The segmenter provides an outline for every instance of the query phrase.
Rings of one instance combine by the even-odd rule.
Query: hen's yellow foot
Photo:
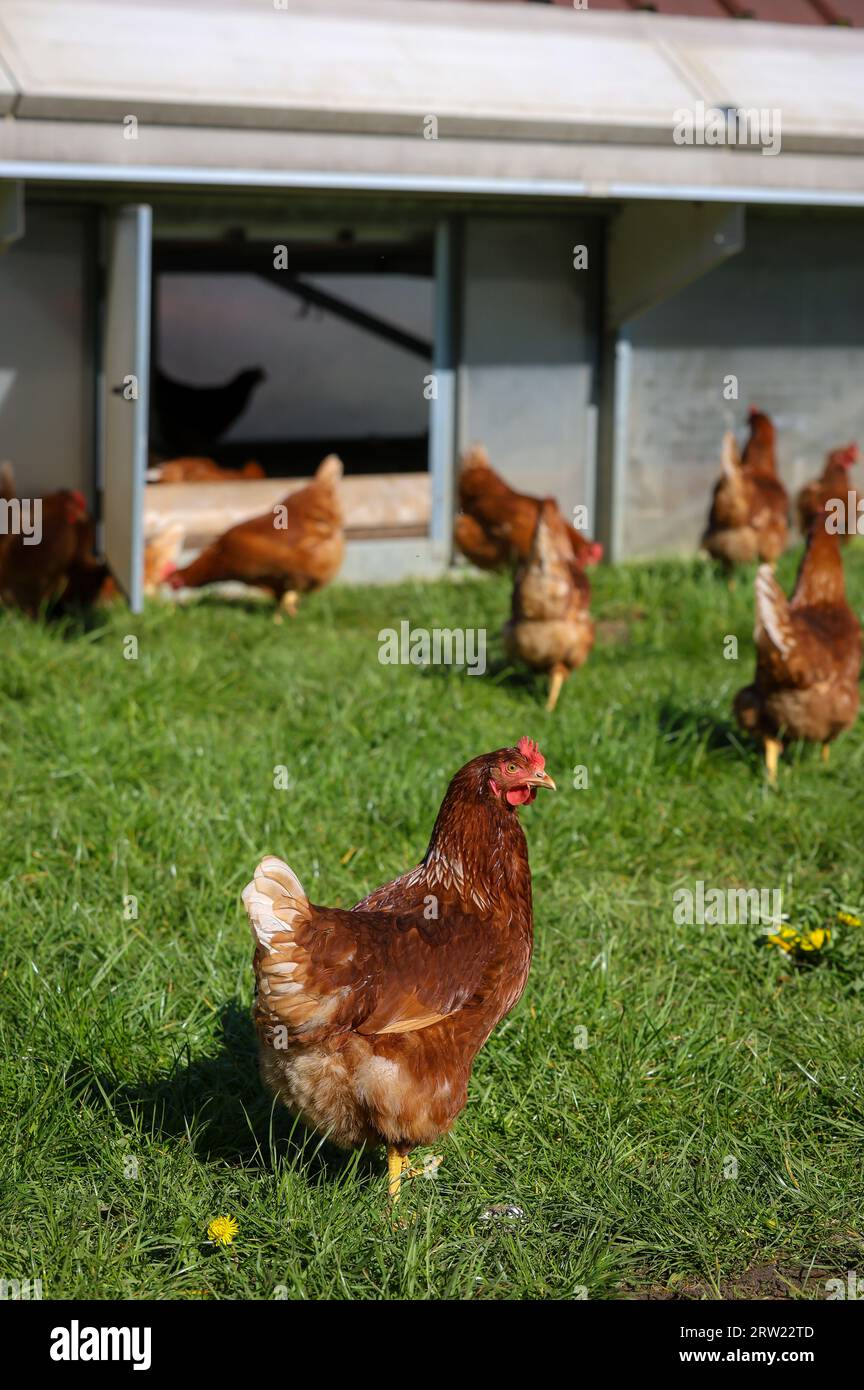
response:
[[[393,1147],[388,1147],[387,1153],[388,1175],[388,1191],[393,1206],[398,1202],[400,1194],[402,1176],[409,1166],[408,1159],[404,1157]]]
[[[830,759],[830,744],[826,743],[823,743],[821,749],[821,759],[824,764],[828,764]]]
[[[769,783],[775,785],[777,781],[777,772],[779,756],[782,751],[782,742],[767,737],[765,740],[765,758],[767,775]]]

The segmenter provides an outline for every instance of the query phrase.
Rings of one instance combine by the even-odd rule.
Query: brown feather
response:
[[[533,942],[531,884],[525,840],[515,808],[489,784],[511,760],[523,780],[530,775],[530,760],[515,749],[503,749],[473,760],[453,778],[440,809],[425,856],[414,869],[372,893],[349,911],[310,905],[293,871],[276,859],[264,860],[243,895],[256,943],[254,962],[258,987],[255,1014],[264,1080],[293,1111],[346,1147],[372,1141],[409,1148],[445,1133],[465,1103],[473,1058],[497,1023],[515,1005],[526,984]]]
[[[791,601],[785,595],[767,566],[760,568],[756,578],[756,624],[757,664],[755,681],[737,694],[734,709],[741,726],[764,737],[829,742],[851,726],[858,714],[861,659],[861,634],[859,621],[847,602],[838,536],[827,533],[822,515],[813,524]]]
[[[580,569],[599,558],[601,550],[567,522],[554,499],[537,497],[515,491],[492,469],[486,449],[476,445],[463,458],[459,481],[459,503],[461,510],[455,521],[454,536],[459,549],[471,562],[484,569],[503,569],[529,559],[541,508],[546,508],[547,520]]]
[[[721,477],[715,486],[707,526],[701,542],[703,548],[727,569],[759,560],[773,564],[786,548],[788,541],[788,495],[776,472],[774,426],[766,415],[753,411],[750,418],[750,438],[740,459],[733,437],[727,432],[723,441]]]
[[[344,553],[343,523],[338,484],[342,474],[342,463],[334,454],[323,461],[311,483],[283,500],[286,525],[277,525],[277,513],[271,511],[230,528],[184,569],[175,571],[169,580],[173,587],[199,587],[213,582],[234,580],[271,589],[278,599],[286,592],[308,592],[329,583],[341,566]]]

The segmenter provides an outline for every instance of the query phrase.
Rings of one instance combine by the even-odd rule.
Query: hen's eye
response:
[[[506,771],[510,773],[515,773],[518,769],[516,764],[511,762],[506,766]]]

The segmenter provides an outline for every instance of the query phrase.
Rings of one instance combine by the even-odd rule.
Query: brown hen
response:
[[[154,466],[148,473],[148,480],[162,484],[169,484],[195,482],[214,482],[263,479],[266,475],[260,464],[254,460],[249,460],[240,468],[222,467],[211,458],[203,457],[183,457],[168,460]]]
[[[820,478],[812,480],[801,489],[797,498],[797,507],[800,530],[806,537],[813,522],[833,499],[840,500],[845,509],[850,488],[849,472],[858,459],[858,448],[855,442],[829,452]],[[840,533],[841,545],[849,540],[849,532]]]
[[[733,706],[740,726],[763,739],[769,781],[776,781],[777,761],[785,742],[803,740],[821,743],[826,762],[830,742],[855,722],[859,707],[859,677],[861,666],[861,634],[859,621],[846,600],[843,568],[838,535],[827,532],[823,513],[813,522],[792,598],[788,600],[768,566],[760,566],[756,578],[756,625],[757,665],[755,682],[738,693]]]
[[[76,567],[90,563],[94,532],[84,496],[78,490],[62,490],[48,495],[35,503],[41,517],[41,531],[34,532],[33,538],[20,534],[4,534],[0,548],[0,600],[7,605],[18,607],[34,619],[43,607],[62,596]],[[2,483],[3,500],[9,502],[14,500],[15,492],[11,470],[7,466]],[[38,543],[30,543],[38,536]]]
[[[482,569],[505,569],[528,559],[533,541],[541,508],[545,504],[554,509],[554,525],[571,548],[574,559],[581,568],[599,562],[603,553],[601,544],[590,541],[567,522],[553,499],[544,499],[516,492],[491,468],[487,451],[481,446],[475,446],[464,456],[459,481],[459,503],[461,510],[455,521],[454,536],[459,549],[473,563]]]
[[[311,483],[288,496],[274,510],[231,527],[186,567],[174,571],[167,580],[173,588],[198,587],[215,582],[233,580],[270,589],[277,603],[277,618],[281,606],[294,616],[299,594],[325,586],[338,572],[344,556],[343,520],[338,488],[344,467],[336,455],[329,455],[319,466]]]
[[[396,1200],[408,1152],[445,1134],[465,1105],[473,1061],[494,1028],[518,1001],[527,981],[533,942],[532,894],[526,842],[517,814],[518,806],[534,800],[537,787],[554,788],[537,745],[524,738],[516,746],[474,758],[451,780],[420,865],[365,897],[350,911],[312,905],[291,867],[274,857],[265,858],[242,895],[255,942],[256,1000],[254,1010],[263,1082],[292,1112],[340,1146],[387,1145],[390,1194]]]
[[[572,552],[556,527],[554,505],[546,501],[542,506],[529,559],[517,571],[513,587],[511,618],[504,628],[505,647],[511,659],[519,659],[533,669],[551,675],[547,710],[554,710],[564,681],[570,672],[584,664],[593,647],[595,631],[590,612],[590,583],[573,560]]]
[[[736,566],[760,560],[773,565],[786,548],[788,541],[788,495],[776,472],[774,425],[767,415],[751,407],[749,419],[750,435],[744,454],[740,456],[734,436],[728,431],[724,436],[721,460],[721,477],[715,487],[708,523],[701,543],[703,548],[720,563],[729,575]]]

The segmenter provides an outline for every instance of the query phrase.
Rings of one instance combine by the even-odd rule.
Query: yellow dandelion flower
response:
[[[816,928],[802,935],[798,944],[798,949],[807,952],[820,950],[829,943],[831,934],[829,929],[825,928]]]
[[[799,941],[799,934],[794,928],[787,926],[782,926],[777,932],[766,937],[766,941],[777,946],[788,953],[794,951]]]
[[[862,925],[861,919],[854,915],[844,911],[837,912],[837,920],[844,925],[848,926],[859,927]]]
[[[230,1216],[222,1216],[212,1219],[207,1228],[208,1238],[216,1244],[226,1246],[232,1243],[239,1230],[238,1224],[235,1218]]]
[[[829,928],[816,928],[805,932],[801,932],[790,926],[783,926],[775,933],[767,937],[766,941],[777,946],[788,954],[808,953],[821,951],[830,941],[831,935]]]

